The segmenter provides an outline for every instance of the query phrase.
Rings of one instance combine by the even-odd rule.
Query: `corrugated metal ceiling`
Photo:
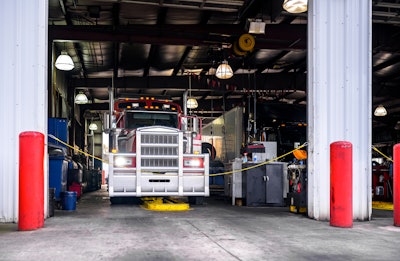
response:
[[[107,91],[113,77],[117,93],[152,94],[171,96],[176,102],[181,103],[183,94],[188,88],[188,75],[196,71],[197,76],[193,80],[193,95],[200,101],[197,113],[206,117],[211,116],[203,112],[219,108],[227,110],[238,104],[246,103],[248,93],[255,89],[260,91],[257,97],[260,103],[306,104],[307,43],[307,14],[290,14],[282,10],[282,0],[246,0],[242,1],[218,0],[163,0],[141,1],[49,0],[49,37],[54,43],[56,53],[65,49],[72,56],[75,63],[75,69],[67,75],[71,78],[71,87],[84,90],[94,102],[85,108],[96,110],[96,101],[106,101]],[[396,0],[373,1],[373,96],[374,108],[380,103],[388,107],[389,117],[374,118],[374,126],[392,129],[400,118],[400,79],[399,75],[400,59],[398,52],[400,48],[400,21],[399,17],[400,5]],[[244,54],[235,51],[234,46],[240,36],[247,33],[246,24],[248,19],[260,18],[267,23],[265,35],[255,35],[255,49]],[[225,57],[236,73],[230,80],[219,80],[208,73],[209,69],[218,65]],[[285,95],[277,95],[281,90]],[[213,117],[219,116],[213,112]]]

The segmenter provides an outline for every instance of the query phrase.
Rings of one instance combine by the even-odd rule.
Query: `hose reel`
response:
[[[235,41],[233,45],[233,49],[234,53],[238,56],[244,56],[248,53],[253,51],[255,44],[255,37],[250,34],[242,34],[237,41]]]

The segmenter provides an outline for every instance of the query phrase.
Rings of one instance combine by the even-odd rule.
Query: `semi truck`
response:
[[[190,203],[202,204],[203,198],[209,196],[209,154],[201,153],[201,119],[194,115],[186,115],[182,110],[179,104],[175,103],[171,100],[152,97],[135,97],[133,98],[118,98],[114,100],[112,109],[109,113],[110,128],[106,131],[109,136],[108,153],[106,153],[108,164],[108,190],[111,203],[117,203],[124,199],[146,197],[164,197],[169,196],[188,197]]]

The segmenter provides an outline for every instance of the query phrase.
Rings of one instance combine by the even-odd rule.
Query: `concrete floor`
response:
[[[305,216],[289,212],[287,207],[248,207],[231,206],[229,201],[221,197],[209,197],[203,206],[193,206],[190,211],[180,212],[156,212],[146,210],[137,205],[109,205],[106,189],[85,193],[78,202],[75,211],[55,210],[55,216],[45,220],[44,228],[32,231],[17,231],[17,224],[0,224],[0,260],[216,260],[374,260],[400,260],[399,244],[400,240],[400,228],[393,226],[392,211],[374,211],[373,220],[368,222],[354,222],[353,228],[341,228],[331,227],[328,222],[316,221]]]

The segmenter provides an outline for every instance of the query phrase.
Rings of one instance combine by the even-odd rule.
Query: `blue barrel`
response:
[[[62,192],[61,198],[62,206],[63,210],[75,210],[76,208],[77,192],[73,191],[64,191],[66,192]]]

